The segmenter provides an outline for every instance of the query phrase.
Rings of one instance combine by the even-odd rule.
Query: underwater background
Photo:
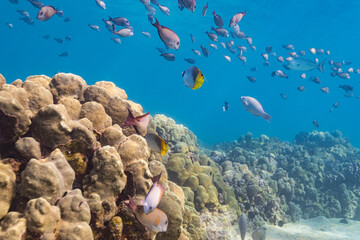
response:
[[[330,56],[323,55],[317,56],[319,60],[352,61],[351,67],[355,69],[359,66],[358,54],[360,50],[357,27],[360,23],[357,10],[360,6],[359,1],[260,1],[209,1],[209,8],[205,17],[201,17],[201,11],[206,1],[198,1],[195,13],[178,10],[177,1],[160,1],[172,11],[168,17],[158,10],[155,16],[161,24],[174,30],[182,41],[179,50],[168,50],[176,55],[176,61],[170,62],[161,57],[156,47],[165,48],[155,29],[147,19],[147,13],[140,1],[125,0],[117,1],[112,0],[106,1],[106,10],[97,7],[94,1],[46,1],[45,3],[64,10],[64,18],[56,16],[46,22],[35,20],[38,10],[25,0],[16,5],[4,0],[0,3],[0,27],[2,34],[0,41],[1,50],[0,71],[9,82],[34,74],[45,74],[51,76],[58,72],[70,72],[80,75],[90,84],[102,80],[112,81],[127,91],[132,100],[141,103],[145,111],[154,114],[163,113],[188,127],[195,133],[202,144],[209,145],[223,141],[231,141],[250,131],[256,136],[264,134],[285,140],[292,141],[298,132],[314,130],[313,120],[317,120],[321,131],[331,131],[338,129],[356,146],[360,146],[359,126],[360,114],[360,100],[355,97],[360,95],[358,74],[352,73],[350,81],[330,76],[330,67],[326,62],[324,74],[317,70],[307,73],[307,79],[303,80],[299,77],[300,71],[286,71],[275,57],[269,56],[270,67],[263,66],[261,54],[266,46],[272,46],[277,55],[287,56],[287,51],[282,48],[282,44],[293,44],[296,51],[305,50],[307,58],[313,59],[308,50],[313,47],[332,51]],[[239,24],[240,30],[252,38],[257,49],[254,53],[243,39],[233,39],[237,45],[248,46],[246,68],[234,54],[219,46],[217,51],[208,46],[209,40],[205,33],[215,26],[212,15],[213,9],[223,18],[226,26],[233,15],[238,12],[247,10],[247,14]],[[118,16],[126,17],[134,29],[134,36],[121,39],[123,44],[117,45],[110,38],[115,37],[106,29],[102,19]],[[201,89],[193,91],[185,86],[180,75],[190,66],[183,58],[194,58],[206,79]],[[240,96],[252,96],[261,102],[266,112],[272,116],[271,124],[245,111],[240,101]],[[34,25],[30,26],[20,20],[16,9],[27,10],[35,21]],[[350,98],[344,97],[344,91],[338,87],[339,83],[354,85],[354,97]],[[200,49],[201,44],[210,50],[209,58],[196,56],[190,49]],[[272,78],[271,72],[280,68],[289,75],[289,79]],[[317,84],[307,80],[311,75],[321,77],[322,84]],[[62,38],[72,35],[72,40],[59,44],[52,38]],[[100,26],[100,32],[94,31],[88,27],[88,23]],[[229,111],[223,113],[222,108],[225,100],[229,102]],[[329,110],[334,102],[339,102],[339,107],[329,114]],[[330,94],[321,93],[320,87],[329,86]],[[256,76],[257,82],[252,84],[245,76]],[[150,40],[142,35],[142,31],[152,33]],[[306,92],[298,92],[297,87],[301,85],[306,87]],[[70,57],[58,57],[64,51],[70,52]],[[223,53],[233,59],[229,64],[223,57]],[[249,71],[250,67],[258,67],[257,73]],[[280,93],[287,94],[288,100],[281,99]],[[15,26],[11,29],[5,25],[8,21]],[[66,16],[72,17],[70,22],[63,22]],[[50,34],[50,40],[42,39],[45,34]],[[196,42],[191,43],[190,34],[194,35]],[[224,43],[226,38],[219,37]]]

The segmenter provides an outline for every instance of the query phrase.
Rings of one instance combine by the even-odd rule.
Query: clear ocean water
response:
[[[153,115],[161,113],[173,118],[193,131],[201,143],[208,145],[222,141],[231,141],[250,131],[256,136],[263,134],[291,141],[298,132],[314,130],[313,120],[318,120],[321,131],[341,130],[344,136],[349,138],[353,145],[360,147],[360,99],[355,98],[360,94],[359,75],[352,73],[350,81],[330,76],[330,66],[325,63],[325,74],[315,70],[306,74],[321,77],[322,84],[317,84],[300,78],[301,71],[286,71],[274,57],[270,57],[271,66],[265,68],[261,54],[266,46],[271,46],[278,55],[287,56],[287,52],[281,45],[290,43],[295,46],[295,51],[305,50],[307,58],[313,59],[308,50],[313,47],[332,51],[330,56],[320,55],[318,60],[351,61],[351,65],[343,67],[346,72],[347,67],[360,68],[359,51],[359,17],[360,1],[350,1],[320,0],[316,1],[256,0],[249,1],[209,0],[209,7],[206,17],[200,15],[206,0],[198,0],[195,14],[187,10],[180,11],[175,0],[163,0],[158,2],[169,7],[171,13],[169,17],[157,10],[156,17],[162,25],[169,27],[179,35],[181,42],[179,50],[168,50],[176,55],[176,62],[169,62],[160,56],[157,47],[165,48],[155,29],[147,19],[147,12],[139,0],[106,0],[107,10],[100,9],[93,1],[48,0],[43,2],[47,5],[51,5],[64,11],[64,18],[56,16],[45,22],[36,21],[37,10],[28,1],[20,0],[18,4],[12,4],[7,0],[1,0],[0,5],[0,46],[1,50],[0,71],[5,77],[8,83],[19,78],[24,80],[29,75],[45,74],[51,77],[58,72],[71,72],[81,76],[90,84],[103,80],[112,81],[127,92],[129,99],[141,104],[145,112],[149,112]],[[247,14],[239,24],[241,31],[252,37],[257,52],[251,51],[245,40],[233,39],[236,44],[248,47],[248,52],[244,54],[247,58],[247,67],[243,66],[237,57],[219,46],[218,50],[211,49],[208,45],[210,41],[204,32],[215,26],[212,15],[213,9],[223,18],[226,27],[234,13],[247,10]],[[126,17],[134,29],[134,36],[121,39],[123,44],[119,45],[110,40],[114,36],[106,28],[102,20],[109,17]],[[196,60],[196,64],[204,73],[206,80],[201,88],[194,91],[184,85],[181,74],[190,65],[183,60],[190,57]],[[271,123],[252,115],[244,109],[240,102],[240,96],[252,96],[261,102],[266,112],[272,116]],[[18,9],[27,10],[36,23],[32,27],[19,20]],[[354,86],[354,97],[346,98],[342,89],[338,88],[338,84],[349,84]],[[206,46],[210,52],[209,58],[195,56],[191,49],[200,49],[200,45]],[[288,79],[271,77],[271,71],[282,69],[288,75]],[[72,35],[72,41],[66,41],[62,44],[57,43],[53,38],[63,38],[68,35]],[[101,32],[94,31],[88,27],[88,23],[100,26]],[[229,102],[229,111],[223,113],[222,108],[225,100]],[[339,107],[329,114],[329,110],[334,102],[339,102]],[[330,94],[321,93],[320,87],[330,87]],[[258,79],[256,83],[249,82],[246,76],[254,76]],[[233,58],[231,64],[222,57],[223,53]],[[71,56],[63,58],[57,56],[66,50]],[[302,84],[306,87],[306,92],[299,92],[296,88]],[[151,33],[152,37],[149,39],[142,35],[142,31]],[[191,43],[190,34],[195,35],[196,43]],[[257,73],[250,72],[250,67],[258,67]],[[286,94],[289,98],[284,100],[280,97],[280,93]],[[70,22],[63,22],[66,16],[72,17]],[[11,22],[14,26],[11,30],[5,23]],[[50,39],[46,40],[41,36],[50,34]]]

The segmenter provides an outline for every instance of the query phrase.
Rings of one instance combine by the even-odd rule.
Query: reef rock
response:
[[[127,99],[127,95],[125,91],[124,90],[117,87],[113,82],[104,81],[100,81],[95,83],[95,86],[100,87],[101,87],[107,90],[107,94],[108,93],[110,97],[118,96],[122,99],[126,100]]]
[[[9,212],[2,220],[0,223],[0,240],[15,240],[24,239],[26,232],[26,220],[22,214],[17,212]]]
[[[87,85],[84,79],[79,76],[75,75],[71,73],[57,73],[52,79],[49,85],[51,92],[52,93],[54,98],[54,102],[57,103],[61,98],[66,96],[74,98],[80,101],[84,101],[84,97],[83,94],[87,86]]]
[[[25,137],[18,140],[17,140],[15,144],[15,148],[25,160],[29,161],[31,158],[40,159],[41,157],[41,151],[39,142],[37,142],[34,138],[30,137]]]
[[[0,219],[2,219],[7,213],[10,207],[12,200],[15,196],[15,184],[16,176],[12,169],[10,165],[6,164],[4,164],[0,162],[0,193],[1,191],[0,198]]]

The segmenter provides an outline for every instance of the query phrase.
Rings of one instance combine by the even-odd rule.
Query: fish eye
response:
[[[152,210],[152,207],[150,205],[149,209]]]
[[[175,43],[178,45],[181,43],[179,42]]]
[[[167,219],[165,222],[165,225],[169,224],[168,223]]]

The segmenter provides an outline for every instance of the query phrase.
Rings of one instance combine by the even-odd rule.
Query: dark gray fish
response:
[[[334,108],[338,108],[339,104],[338,102],[335,102],[333,105]]]
[[[340,62],[335,62],[334,65],[335,67],[340,68],[342,67],[342,63]]]
[[[208,49],[201,46],[199,47],[201,48],[203,53],[205,57],[208,57],[209,55],[209,50]]]
[[[40,8],[44,7],[44,4],[42,2],[34,0],[28,0],[35,8],[42,9]]]
[[[264,60],[263,65],[267,67],[270,66],[270,62],[269,61],[265,61]]]
[[[348,65],[352,64],[352,62],[343,60],[342,63],[344,65]]]
[[[349,74],[345,72],[340,72],[342,73],[336,73],[336,75],[342,79],[350,79],[350,75]]]
[[[59,38],[54,38],[54,39],[57,43],[62,44],[64,43],[64,40]]]
[[[30,17],[21,17],[23,18],[18,18],[23,21],[27,24],[30,25],[34,25],[34,20]]]
[[[313,122],[313,126],[319,128],[319,124],[317,120],[314,120]]]
[[[102,20],[105,24],[105,25],[109,32],[110,31],[111,33],[115,32],[116,28],[114,23],[110,20],[108,20],[102,19]]]
[[[181,11],[185,8],[192,12],[193,13],[195,12],[196,6],[196,1],[194,0],[178,0],[178,4],[179,8]]]
[[[68,16],[64,18],[64,22],[70,22],[71,21],[71,17]]]
[[[238,221],[239,228],[241,237],[241,240],[244,240],[246,235],[247,227],[247,218],[245,214],[246,213],[242,213]]]
[[[27,11],[23,10],[17,10],[17,12],[21,15],[26,17],[30,17],[29,13]]]
[[[300,59],[295,59],[287,63],[289,64],[283,66],[286,67],[284,68],[300,71],[310,71],[314,69],[318,69],[320,72],[324,72],[324,63],[326,59],[319,63],[317,63],[311,60],[306,59],[302,59],[298,58]]]
[[[233,54],[236,54],[237,53],[236,49],[229,47],[231,48],[228,47],[229,52]]]
[[[202,16],[205,16],[208,8],[208,2],[207,2],[202,11]]]
[[[129,21],[125,18],[121,17],[111,18],[109,15],[109,20],[107,21],[111,21],[115,24],[119,26],[126,27],[130,26]]]
[[[69,53],[68,52],[64,52],[60,54],[59,57],[68,57],[69,55]]]
[[[168,61],[175,61],[175,55],[171,53],[161,53],[160,56],[162,56]]]
[[[229,37],[229,33],[226,29],[222,28],[216,28],[212,27],[212,30],[216,32],[216,34],[222,37]]]
[[[189,59],[185,58],[184,60],[189,63],[192,64],[194,64],[196,61],[194,59],[190,58]]]
[[[217,42],[218,40],[218,36],[216,34],[206,31],[205,33],[207,34],[210,40]]]
[[[280,93],[281,98],[285,100],[287,99],[287,95],[282,93]]]
[[[222,107],[223,111],[228,111],[229,109],[229,104],[226,100],[224,103],[223,109]]]
[[[305,86],[299,86],[297,89],[301,92],[305,91]]]
[[[247,78],[250,82],[255,83],[256,82],[256,78],[252,76],[247,76]]]
[[[316,76],[314,78],[313,76],[309,78],[309,81],[311,81],[317,84],[320,84],[321,83],[321,79],[320,78]]]
[[[65,38],[67,41],[71,41],[72,40],[72,36],[68,35],[70,36],[65,36]]]
[[[194,44],[195,42],[196,41],[194,36],[191,34],[190,33],[191,40]]]
[[[47,40],[48,38],[49,40],[50,36],[49,34],[45,35],[42,37]]]
[[[272,49],[273,49],[272,46],[269,46],[265,48],[265,50],[267,53],[271,53]]]
[[[224,27],[223,26],[223,21],[221,17],[222,16],[217,15],[215,11],[215,9],[213,13],[212,13],[214,17],[214,21],[216,25],[220,28]]]
[[[158,4],[157,0],[151,0],[151,3],[157,5]]]
[[[349,85],[339,85],[339,88],[341,88],[346,92],[354,91],[352,90],[354,89],[353,86]]]

